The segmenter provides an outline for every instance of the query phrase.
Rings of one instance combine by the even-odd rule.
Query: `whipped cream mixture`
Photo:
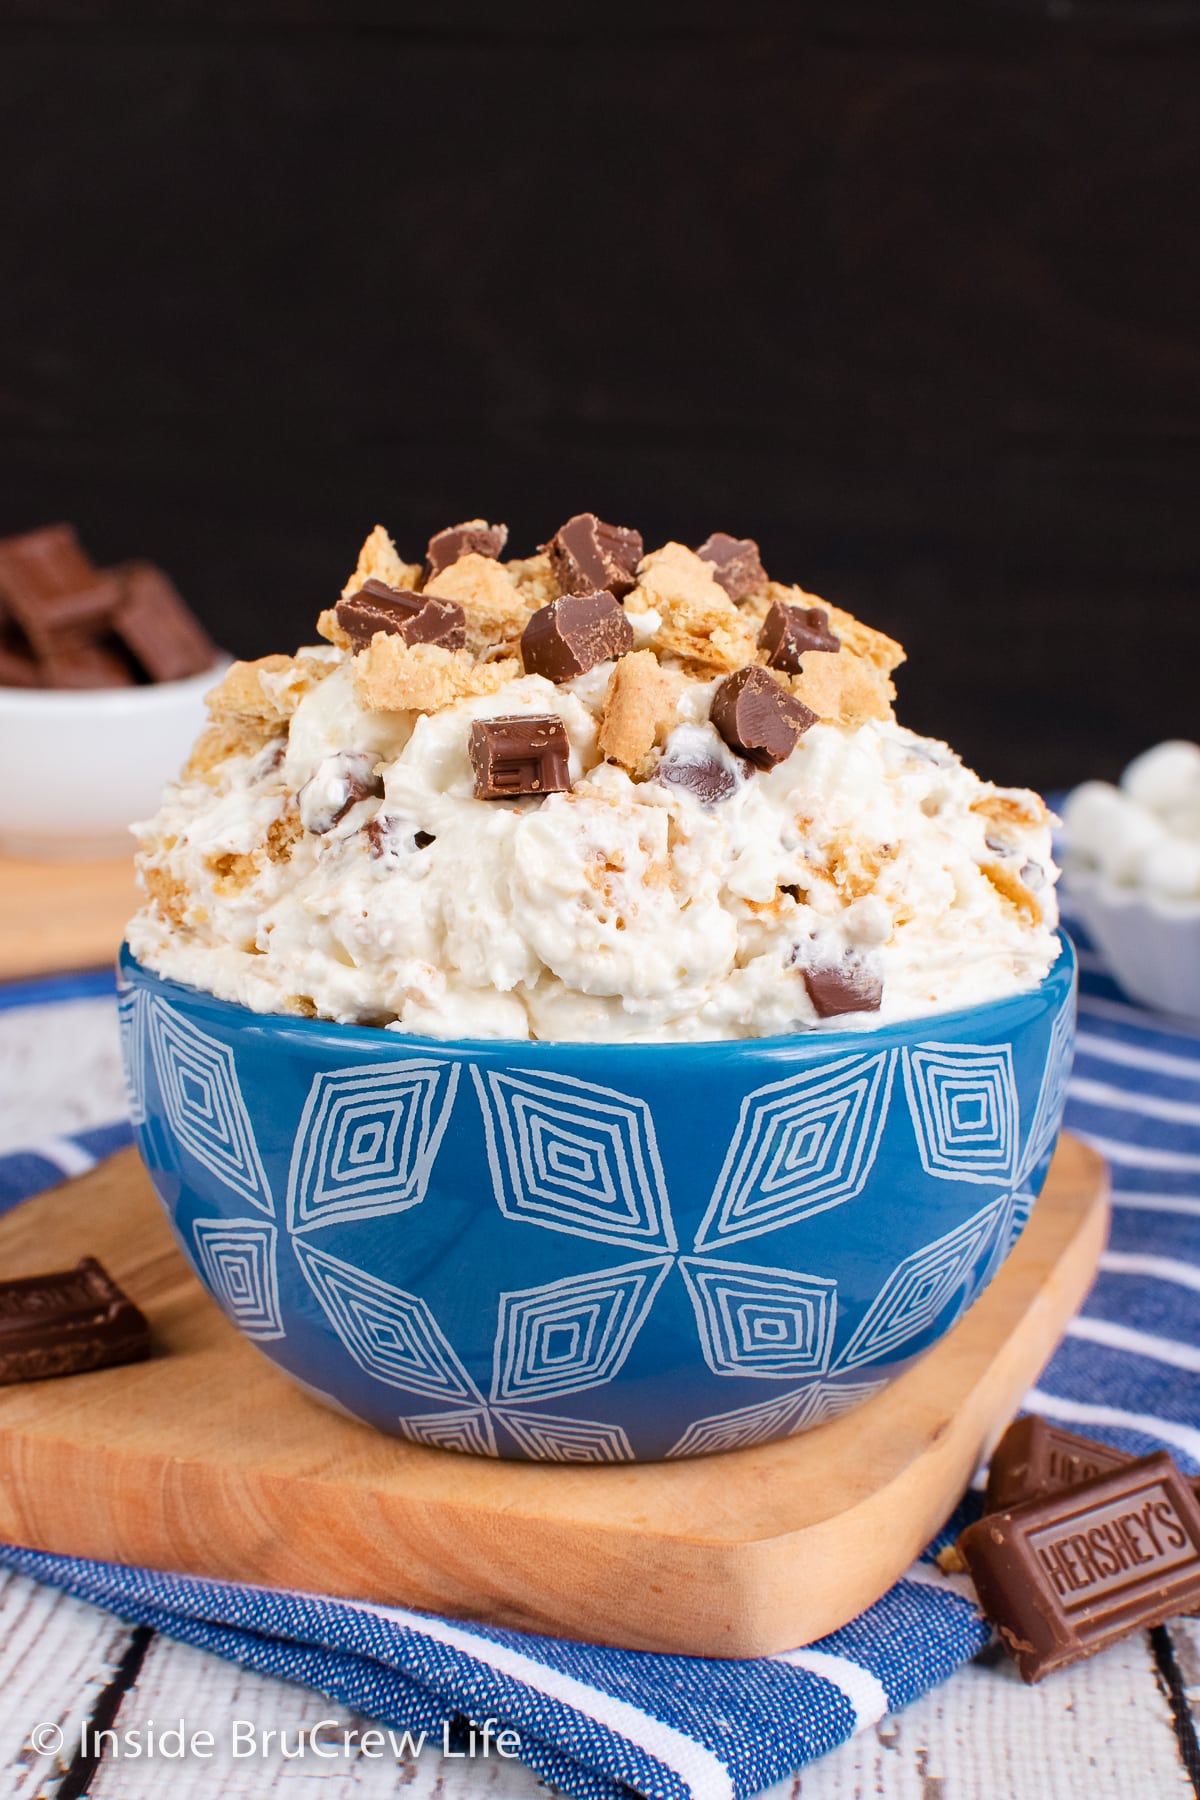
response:
[[[900,649],[835,608],[826,610],[843,649],[805,653],[800,674],[771,676],[817,718],[773,766],[759,766],[709,720],[717,689],[758,655],[755,638],[769,602],[810,608],[814,597],[775,584],[733,601],[693,552],[674,545],[641,562],[638,586],[621,598],[634,632],[631,653],[558,681],[521,670],[520,626],[561,592],[546,558],[506,564],[474,552],[453,565],[470,648],[408,647],[395,635],[356,645],[327,613],[321,624],[334,643],[236,667],[213,698],[214,721],[154,819],[136,827],[146,902],[127,933],[133,951],[149,968],[260,1012],[292,1012],[440,1038],[702,1040],[869,1026],[993,999],[1036,984],[1058,955],[1049,815],[1036,795],[985,784],[947,748],[894,722],[888,676]],[[477,720],[560,719],[569,745],[569,788],[484,798],[470,745]],[[415,593],[424,576],[373,533],[347,594],[371,577]],[[513,617],[496,619],[497,571],[516,597]],[[463,575],[464,563],[491,565],[476,576],[491,613]],[[631,735],[630,695],[646,703]],[[383,672],[379,647],[396,653]]]

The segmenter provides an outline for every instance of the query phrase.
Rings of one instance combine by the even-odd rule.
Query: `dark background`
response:
[[[768,568],[854,609],[907,643],[900,716],[954,744],[995,779],[1055,785],[1107,773],[1156,738],[1199,733],[1200,7],[1188,5],[801,3],[531,8],[442,4],[0,4],[0,19],[0,532],[71,516],[98,559],[159,559],[228,648],[251,655],[305,641],[377,518],[414,557],[434,528],[480,512],[508,521],[521,554],[579,508],[693,543],[715,528],[758,536]]]

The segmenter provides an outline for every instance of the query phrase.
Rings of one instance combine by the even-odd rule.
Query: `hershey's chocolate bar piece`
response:
[[[1099,1651],[1130,1632],[1154,1625],[1200,1604],[1200,1505],[1169,1455],[1159,1453],[1016,1507],[988,1514],[963,1532],[957,1541],[984,1608],[1027,1683]]]
[[[432,579],[463,556],[472,553],[495,559],[499,557],[507,542],[508,528],[506,524],[492,524],[480,519],[461,523],[436,533],[429,541],[427,549],[428,578]]]
[[[426,643],[450,650],[463,649],[466,643],[466,616],[463,607],[455,602],[441,599],[432,595],[427,597],[419,611],[400,627],[399,634],[406,644]]]
[[[525,670],[555,682],[566,682],[588,671],[599,662],[618,657],[633,649],[634,631],[619,602],[606,590],[566,595],[536,610],[530,618],[521,637],[521,652]]]
[[[759,648],[765,652],[768,665],[793,674],[801,672],[801,658],[808,652],[837,653],[841,648],[840,639],[828,629],[828,613],[820,607],[804,608],[775,601],[766,615],[757,640]]]
[[[696,552],[699,557],[713,565],[713,575],[732,601],[739,601],[762,588],[769,579],[762,564],[758,544],[750,538],[739,539],[722,532],[712,533]]]
[[[692,792],[704,806],[715,805],[728,798],[738,786],[738,778],[716,758],[689,758],[668,756],[661,759],[654,773],[657,780]]]
[[[474,721],[471,728],[469,751],[474,772],[476,797],[484,799],[507,798],[571,790],[568,765],[569,745],[563,721],[557,716],[520,714]]]
[[[1011,1508],[1101,1474],[1127,1467],[1137,1458],[1110,1445],[1066,1430],[1037,1415],[1028,1415],[1011,1423],[992,1454],[984,1500],[986,1513]],[[1195,1495],[1200,1501],[1200,1477],[1185,1477]]]
[[[22,616],[18,609],[36,608],[43,600],[91,588],[99,578],[100,572],[81,547],[73,527],[63,523],[0,540],[0,595],[6,599],[17,616]]]
[[[338,601],[335,608],[336,621],[350,638],[355,650],[365,647],[378,632],[398,633],[403,625],[417,615],[425,603],[425,596],[414,591],[394,589],[371,577],[360,589]]]
[[[181,680],[211,669],[216,659],[216,648],[165,572],[146,562],[129,562],[114,570],[122,586],[122,597],[112,617],[112,631],[151,683]]]
[[[83,1372],[147,1358],[150,1348],[148,1322],[139,1309],[125,1296],[95,1259],[85,1256],[70,1270],[0,1281],[0,1385]]]
[[[465,611],[455,602],[409,590],[393,589],[374,579],[369,579],[361,589],[339,601],[335,609],[336,620],[350,638],[355,650],[364,648],[380,631],[400,636],[406,643],[432,643],[452,650],[465,647]]]
[[[1013,1421],[997,1445],[990,1461],[984,1504],[986,1512],[1008,1509],[1101,1474],[1126,1467],[1135,1459],[1125,1452],[1069,1432],[1034,1414]]]
[[[96,573],[85,586],[66,592],[45,595],[35,600],[12,598],[8,601],[10,612],[27,639],[34,657],[44,664],[56,657],[67,660],[77,646],[105,630],[113,619],[121,598],[121,586],[115,575]]]
[[[854,1013],[879,1011],[884,984],[859,957],[846,956],[837,964],[801,968],[802,979],[818,1017],[825,1018]]]
[[[112,633],[105,633],[94,641],[74,635],[56,644],[41,661],[43,685],[59,689],[89,689],[131,686],[135,683],[133,665]]]
[[[783,689],[763,667],[750,664],[723,679],[716,688],[710,710],[711,723],[730,748],[760,769],[769,769],[788,757],[804,733],[818,721],[818,715]]]
[[[635,586],[635,570],[643,555],[643,541],[638,531],[602,522],[594,513],[584,513],[570,518],[542,548],[547,552],[555,578],[563,594],[584,594],[603,589],[620,599]]]

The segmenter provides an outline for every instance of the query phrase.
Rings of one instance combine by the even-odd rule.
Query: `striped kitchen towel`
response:
[[[608,1800],[630,1792],[679,1800],[750,1796],[918,1697],[979,1651],[989,1640],[965,1577],[946,1577],[932,1559],[962,1521],[962,1512],[885,1597],[845,1628],[803,1651],[734,1663],[634,1653],[454,1622],[407,1611],[229,1584],[0,1546],[0,1563],[227,1658],[309,1685],[382,1722],[439,1740],[447,1721],[493,1719],[519,1733],[523,1760],[571,1795]],[[1063,1423],[1140,1454],[1166,1447],[1190,1473],[1200,1470],[1200,1034],[1130,1006],[1083,941],[1079,1051],[1068,1104],[1067,1122],[1108,1156],[1114,1179],[1114,1228],[1095,1288],[1027,1404]],[[0,1159],[0,1207],[128,1139],[128,1127],[115,1125]],[[53,996],[47,991],[28,1002],[30,1033]]]

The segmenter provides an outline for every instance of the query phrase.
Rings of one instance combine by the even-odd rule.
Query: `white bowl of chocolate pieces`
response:
[[[90,560],[70,525],[59,524],[0,540],[0,837],[0,855],[53,860],[77,860],[119,855],[131,848],[128,825],[156,808],[164,782],[173,777],[204,722],[204,697],[225,662],[164,572],[142,561],[102,570]]]

